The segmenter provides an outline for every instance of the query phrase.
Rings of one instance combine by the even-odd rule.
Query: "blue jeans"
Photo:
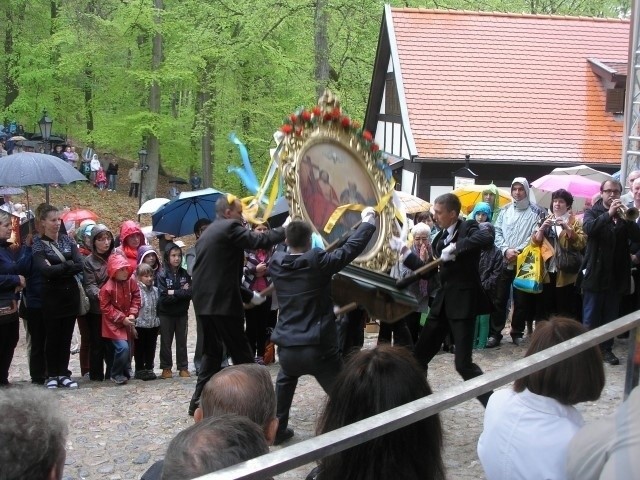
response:
[[[595,292],[583,291],[583,324],[587,330],[591,330],[606,324],[618,318],[621,295],[617,293],[608,291],[606,292]],[[609,339],[600,344],[601,351],[611,351],[613,344],[613,339]]]
[[[111,378],[117,378],[123,376],[127,376],[128,372],[127,370],[130,361],[129,348],[129,344],[127,340],[115,340],[111,339],[110,341],[113,353],[113,362],[111,366]]]
[[[110,174],[108,176],[108,189],[115,191],[116,189],[116,175]]]

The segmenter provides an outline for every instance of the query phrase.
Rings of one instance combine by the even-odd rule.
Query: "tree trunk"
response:
[[[147,141],[147,157],[149,169],[144,178],[143,184],[141,188],[143,202],[151,198],[155,198],[157,190],[158,174],[160,162],[160,151],[159,140],[154,132],[150,132]],[[162,61],[163,38],[160,29],[161,18],[160,11],[164,9],[163,0],[154,0],[154,7],[156,10],[155,21],[157,30],[154,34],[152,42],[152,72],[157,72],[160,68]],[[161,94],[159,82],[155,78],[150,87],[149,107],[150,111],[157,119],[161,111]]]
[[[7,4],[5,12],[6,15],[5,20],[5,42],[4,46],[5,66],[3,80],[5,87],[4,109],[8,109],[17,97],[19,92],[19,88],[11,72],[17,60],[13,58],[14,50],[13,27],[15,20],[11,5]]]
[[[84,100],[86,119],[86,128],[87,134],[91,135],[94,129],[93,109],[92,102],[93,92],[92,87],[94,78],[93,71],[90,64],[86,64],[84,72],[85,77],[83,82],[85,82],[83,87],[84,93]]]
[[[201,140],[201,165],[202,171],[203,187],[206,188],[213,186],[213,167],[214,161],[213,157],[214,145],[214,128],[212,120],[213,111],[212,104],[213,95],[212,94],[211,77],[210,73],[214,68],[208,60],[201,78],[198,96],[198,109],[203,128],[203,134]]]
[[[328,84],[330,71],[329,64],[328,22],[327,0],[316,0],[315,4],[314,21],[314,39],[315,61],[315,74],[317,97],[319,98],[323,93]]]

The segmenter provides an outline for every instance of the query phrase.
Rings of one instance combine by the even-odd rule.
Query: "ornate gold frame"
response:
[[[393,186],[391,180],[384,170],[386,162],[379,152],[369,133],[361,130],[357,124],[342,114],[338,100],[330,92],[326,92],[312,111],[303,110],[291,115],[281,130],[285,135],[281,145],[279,165],[285,188],[285,195],[289,203],[292,218],[301,218],[309,222],[318,234],[317,230],[310,219],[302,199],[300,172],[300,163],[309,149],[319,145],[336,145],[347,151],[353,159],[357,161],[369,180],[373,189],[379,209],[378,236],[373,248],[365,252],[354,261],[356,265],[372,270],[382,272],[388,271],[395,261],[395,254],[389,247],[389,239],[392,233],[394,214],[394,209],[390,196]]]

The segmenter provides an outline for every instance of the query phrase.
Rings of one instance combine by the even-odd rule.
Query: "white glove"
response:
[[[406,247],[405,243],[400,237],[392,236],[389,241],[389,244],[392,251],[396,251],[400,254],[405,247]]]
[[[455,261],[456,256],[455,253],[456,247],[455,243],[451,243],[446,247],[442,250],[441,255],[443,262]]]
[[[361,213],[361,219],[363,223],[367,222],[371,224],[375,224],[376,211],[375,211],[373,207],[366,207]]]
[[[290,215],[286,217],[286,219],[282,225],[283,228],[285,228],[291,223],[292,219]]]
[[[254,291],[253,293],[253,297],[250,302],[251,304],[256,306],[261,304],[265,302],[267,298]]]

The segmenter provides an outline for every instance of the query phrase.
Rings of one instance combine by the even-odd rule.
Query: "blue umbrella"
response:
[[[200,190],[183,192],[176,198],[167,203],[152,215],[152,226],[154,231],[158,231],[174,235],[178,237],[193,234],[193,230],[195,222],[203,217],[213,221],[215,218],[215,205],[217,201],[223,194],[217,190],[210,188]]]

